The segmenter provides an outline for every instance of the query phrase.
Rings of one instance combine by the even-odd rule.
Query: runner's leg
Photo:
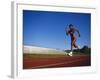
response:
[[[73,38],[72,43],[73,47],[80,49],[79,48],[79,47],[76,43],[76,38]]]

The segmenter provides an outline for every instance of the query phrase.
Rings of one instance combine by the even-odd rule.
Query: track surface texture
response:
[[[66,67],[73,67],[86,66],[90,66],[91,64],[91,59],[89,55],[75,55],[71,56],[63,55],[48,55],[42,54],[38,55],[30,54],[24,54],[23,57],[23,69],[31,69],[46,68],[51,68]]]

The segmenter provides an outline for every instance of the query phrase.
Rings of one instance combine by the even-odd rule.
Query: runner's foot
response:
[[[67,55],[72,56],[73,56],[73,53],[71,52]]]

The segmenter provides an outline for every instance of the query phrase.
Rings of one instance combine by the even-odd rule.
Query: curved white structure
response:
[[[62,50],[53,49],[49,48],[45,48],[33,46],[26,46],[26,44],[23,48],[24,52],[24,54],[65,54],[67,53]]]

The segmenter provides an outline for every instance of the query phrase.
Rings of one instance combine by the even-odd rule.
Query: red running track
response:
[[[78,55],[76,56],[67,56],[52,58],[30,58],[26,56],[23,57],[23,69],[30,69],[45,68],[50,68],[65,67],[69,67],[84,66],[90,66],[91,64],[90,56],[86,55]]]

